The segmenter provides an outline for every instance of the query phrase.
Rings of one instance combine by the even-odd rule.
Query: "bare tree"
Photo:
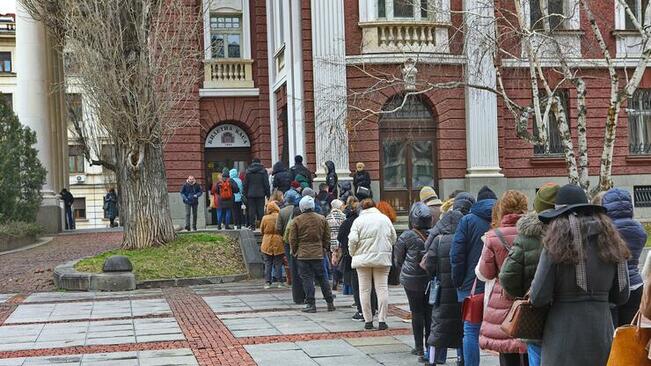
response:
[[[120,194],[120,217],[125,229],[123,247],[131,249],[165,244],[175,238],[168,200],[167,182],[163,157],[164,146],[176,129],[198,119],[193,109],[184,109],[185,104],[195,98],[199,77],[197,73],[202,55],[199,47],[201,8],[195,1],[177,0],[19,0],[32,16],[45,24],[58,41],[58,47],[74,67],[76,83],[83,92],[89,118],[73,118],[76,135],[84,148],[87,159],[115,172]],[[102,153],[102,146],[108,144],[113,147],[110,154]]]
[[[486,68],[465,66],[461,75],[454,79],[443,79],[420,72],[414,88],[405,88],[404,70],[396,69],[394,73],[374,70],[373,65],[356,65],[357,70],[373,81],[365,90],[351,89],[348,94],[349,112],[349,129],[397,110],[382,110],[368,101],[377,100],[378,93],[403,89],[405,99],[398,109],[404,106],[407,97],[434,91],[470,87],[495,93],[512,116],[517,136],[548,153],[550,152],[549,130],[551,117],[556,121],[569,181],[590,191],[587,117],[588,109],[587,96],[593,76],[585,70],[597,68],[607,70],[598,77],[608,80],[610,87],[609,105],[604,120],[604,138],[600,162],[599,182],[596,191],[606,190],[612,187],[612,162],[619,115],[623,104],[638,88],[651,56],[651,27],[643,27],[651,21],[651,8],[642,9],[639,19],[626,0],[617,0],[640,38],[639,53],[626,55],[627,62],[622,64],[613,57],[602,34],[612,28],[607,19],[598,19],[592,9],[592,2],[585,0],[569,1],[561,12],[549,4],[562,2],[548,0],[525,1],[521,0],[496,1],[492,0],[476,0],[466,10],[442,8],[440,0],[414,1],[414,7],[427,6],[429,13],[449,12],[464,20],[459,24],[449,23],[450,48],[459,43],[463,49],[473,46],[474,52],[469,57],[485,60],[494,68],[495,80],[485,80]],[[579,42],[573,43],[564,32],[573,21],[573,29],[579,28],[575,15],[579,13],[586,17],[589,25]],[[575,125],[570,126],[561,91],[573,88],[576,92],[576,112]],[[598,60],[588,61],[582,58],[582,47],[598,50],[600,56]],[[415,48],[404,56],[415,58],[415,67],[421,68],[423,55]],[[522,90],[529,93],[528,101],[522,101]]]

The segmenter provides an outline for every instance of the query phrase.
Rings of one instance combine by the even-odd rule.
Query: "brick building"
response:
[[[482,78],[494,81],[495,75],[486,59],[479,59],[472,43],[465,42],[463,25],[474,1],[450,0],[209,0],[204,1],[202,45],[205,55],[201,85],[186,105],[199,111],[199,121],[177,132],[165,152],[170,202],[175,222],[181,222],[184,213],[177,191],[188,175],[194,175],[206,186],[224,166],[244,169],[253,157],[260,158],[267,168],[279,160],[290,166],[295,155],[304,155],[307,165],[323,179],[323,162],[333,160],[341,180],[349,176],[357,161],[364,162],[372,177],[375,197],[388,200],[403,211],[415,200],[420,186],[433,185],[443,197],[458,189],[474,191],[486,183],[500,192],[513,187],[534,196],[536,187],[548,181],[567,182],[566,171],[556,125],[549,124],[550,151],[530,145],[516,136],[514,118],[499,98],[491,92],[463,86],[430,90],[402,101],[407,85],[403,79],[415,76],[415,87],[473,77],[468,71],[484,66]],[[555,37],[563,41],[573,62],[581,66],[587,81],[590,175],[598,175],[609,88],[606,67],[590,36],[586,16],[577,10],[578,0],[552,0],[549,7],[565,16]],[[613,165],[614,183],[635,193],[638,216],[651,218],[644,193],[651,191],[651,75],[647,72],[637,93],[620,114]],[[639,41],[618,2],[592,2],[603,32],[610,51],[623,77],[640,53]],[[506,86],[513,98],[524,104],[532,98],[522,59],[502,60]],[[574,89],[560,90],[573,127],[576,107]],[[535,20],[534,0],[523,0],[527,21]],[[645,1],[630,0],[638,17]],[[204,206],[205,220],[210,225],[211,218]],[[512,2],[495,2],[501,7]]]

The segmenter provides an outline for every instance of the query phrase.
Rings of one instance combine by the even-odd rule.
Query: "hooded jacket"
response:
[[[456,286],[452,282],[450,256],[450,249],[456,228],[464,215],[461,210],[453,210],[444,214],[431,231],[425,245],[429,263],[428,273],[437,279],[441,290],[438,305],[433,305],[431,318],[432,322],[430,335],[427,341],[428,345],[444,348],[461,348],[463,333],[463,323],[461,317],[461,306],[457,298]]]
[[[276,230],[276,225],[280,210],[277,204],[272,201],[267,204],[267,214],[261,219],[260,229],[262,236],[262,240],[261,249],[262,253],[269,255],[279,255],[284,254],[284,245],[282,235],[279,231]]]
[[[333,162],[329,160],[325,162],[325,166],[327,170],[326,173],[326,181],[325,181],[328,186],[328,192],[332,194],[334,197],[338,197],[338,177],[336,173],[335,166]]]
[[[369,267],[391,267],[393,246],[396,240],[396,234],[395,229],[388,217],[383,214],[374,206],[361,212],[358,218],[354,220],[348,238],[348,243],[349,251],[352,257],[352,268]]]
[[[643,282],[639,269],[639,259],[642,251],[646,243],[647,235],[643,227],[637,220],[633,219],[634,215],[632,200],[629,192],[617,188],[607,191],[603,198],[602,205],[606,208],[608,216],[612,219],[615,226],[631,252],[631,256],[628,262],[629,278],[631,287],[640,286]]]
[[[267,171],[261,163],[255,162],[250,165],[247,169],[244,185],[244,196],[247,198],[262,198],[270,196],[270,189]]]
[[[339,198],[342,202],[347,203],[348,198],[352,196],[353,195],[351,182],[349,181],[345,181],[339,184],[340,190]]]
[[[272,175],[273,177],[273,181],[272,185],[274,189],[278,189],[280,191],[284,194],[291,188],[291,184],[292,178],[290,173],[286,167],[285,167],[283,162],[279,161],[273,165]]]
[[[237,203],[241,203],[242,201],[243,189],[244,191],[243,183],[241,179],[239,178],[238,173],[236,169],[231,169],[229,172],[230,179],[236,184],[238,188],[237,193],[234,193],[234,202]]]
[[[499,280],[497,280],[494,285],[490,294],[484,293],[488,297],[480,330],[479,343],[481,349],[490,350],[501,353],[526,353],[526,346],[522,341],[510,337],[501,329],[501,325],[506,317],[513,303],[502,290]],[[502,218],[499,228],[486,232],[485,244],[477,267],[480,279],[485,281],[497,279],[503,264],[517,236],[516,224],[523,215],[515,214],[507,214]],[[498,237],[497,230],[501,233],[505,243]]]
[[[307,187],[312,187],[313,181],[313,177],[311,172],[301,163],[296,162],[295,165],[290,168],[290,172],[291,180],[297,180],[297,176],[300,175],[304,178],[305,178],[305,184],[307,184]]]
[[[513,244],[508,256],[502,266],[499,276],[500,284],[507,294],[514,298],[524,297],[531,285],[536,271],[542,250],[542,238],[546,229],[546,225],[540,221],[536,212],[533,212],[519,219],[517,226],[518,235]]]
[[[452,278],[455,285],[459,291],[459,300],[462,301],[470,291],[476,277],[474,269],[480,258],[483,246],[482,236],[489,230],[493,207],[497,201],[493,199],[486,199],[477,202],[471,207],[469,215],[464,216],[457,227],[451,248],[450,255],[452,270]],[[482,293],[484,286],[483,282],[478,280],[475,293]]]
[[[427,232],[431,227],[432,217],[430,208],[419,201],[411,209],[409,215],[409,223],[410,229],[402,233],[395,245],[393,258],[395,267],[400,269],[400,282],[406,290],[425,292],[430,276],[419,265],[423,257],[425,249],[425,241],[427,237]]]

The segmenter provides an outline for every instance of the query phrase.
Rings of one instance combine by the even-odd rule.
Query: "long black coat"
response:
[[[331,161],[326,161],[324,164],[327,170],[326,175],[326,183],[328,186],[328,192],[332,194],[336,198],[338,195],[338,176],[337,176],[334,163]]]
[[[352,258],[349,251],[348,244],[348,236],[351,230],[352,225],[355,219],[359,216],[356,210],[351,210],[347,212],[347,216],[343,223],[340,225],[337,239],[339,243],[339,246],[342,252],[342,258],[340,264],[340,269],[343,273],[345,283],[351,283],[351,277],[352,268],[351,266],[352,262]]]
[[[262,164],[258,163],[252,163],[247,170],[244,185],[244,196],[248,198],[262,198],[270,196],[270,188],[268,175],[266,170]]]
[[[427,341],[428,345],[444,348],[461,348],[463,333],[463,323],[461,317],[461,306],[458,301],[456,288],[452,280],[451,272],[450,251],[457,225],[464,215],[458,211],[450,211],[443,216],[431,231],[425,245],[428,258],[428,272],[437,278],[440,283],[441,288],[439,304],[432,307],[432,322],[430,335]]]
[[[273,180],[273,188],[277,189],[284,194],[290,189],[291,185],[292,178],[290,173],[288,169],[284,165],[280,160],[274,164],[272,172]]]
[[[364,187],[369,189],[370,191],[371,187],[371,179],[370,174],[365,170],[361,170],[363,171],[356,171],[353,176],[354,194],[357,194],[357,191],[359,187]]]

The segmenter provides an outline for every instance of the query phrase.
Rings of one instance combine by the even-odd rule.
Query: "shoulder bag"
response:
[[[633,365],[640,366],[651,366],[651,360],[649,360],[647,348],[651,337],[651,328],[645,328],[641,327],[641,315],[639,311],[634,318],[632,324],[624,326],[618,327],[615,331],[607,366],[629,366]]]
[[[476,286],[478,280],[476,277],[471,290],[470,295],[463,300],[462,307],[462,316],[463,320],[472,323],[481,323],[483,319],[483,315],[484,293],[479,294],[475,294]]]

